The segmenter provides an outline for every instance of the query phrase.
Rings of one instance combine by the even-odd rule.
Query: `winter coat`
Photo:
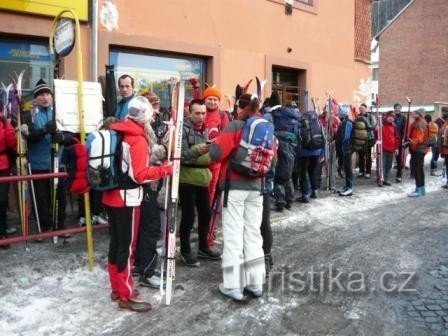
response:
[[[210,157],[208,153],[201,155],[197,149],[198,145],[205,144],[206,142],[206,136],[203,130],[196,130],[189,117],[185,122],[183,127],[182,140],[181,163],[180,175],[179,179],[180,183],[206,187],[209,185],[212,175],[208,167],[210,163]]]
[[[262,178],[249,176],[238,173],[229,168],[228,170],[229,161],[232,157],[232,155],[239,146],[242,137],[245,120],[233,120],[214,141],[210,146],[209,152],[212,162],[218,162],[222,164],[219,185],[221,190],[224,190],[225,181],[228,180],[229,184],[229,189],[246,190],[261,190],[262,186]],[[276,148],[274,148],[274,152],[275,156],[273,162],[274,165],[277,152]]]
[[[448,121],[446,121],[441,127],[439,131],[438,143],[439,153],[444,157],[448,156]]]
[[[336,146],[340,152],[344,154],[345,155],[351,155],[352,153],[351,138],[352,136],[353,122],[347,117],[343,119],[339,125],[338,130],[336,136]]]
[[[411,152],[428,153],[429,149],[426,143],[427,135],[428,131],[426,122],[421,118],[419,118],[414,121],[410,127],[409,138],[410,142],[410,146]]]
[[[31,120],[29,125],[28,146],[28,160],[33,170],[51,170],[51,154],[52,138],[50,133],[44,133],[44,126],[49,122],[53,120],[53,107],[38,107],[31,111]]]
[[[140,185],[161,179],[166,175],[166,167],[162,166],[150,166],[151,148],[148,137],[145,135],[144,126],[130,119],[126,119],[122,121],[112,124],[109,128],[119,132],[123,135],[122,146],[122,162],[121,167],[123,172],[127,172],[129,176],[134,182],[138,184],[137,188],[127,189],[116,189],[103,192],[102,201],[106,206],[115,207],[122,207],[127,206],[132,207],[139,206],[143,197],[143,191]]]
[[[128,105],[131,99],[135,97],[134,96],[133,94],[132,96],[120,99],[122,100],[117,104],[117,108],[115,114],[115,118],[116,116],[117,120],[124,120],[128,113]]]
[[[2,115],[0,123],[0,170],[5,170],[10,168],[15,163],[10,161],[10,157],[9,159],[8,153],[10,150],[13,154],[16,150],[17,140],[15,135],[15,131],[13,127],[9,121],[7,121]]]
[[[227,114],[217,109],[212,111],[208,110],[207,111],[204,122],[204,126],[207,132],[208,139],[212,140],[221,133],[224,129],[229,123],[229,119]]]
[[[400,144],[399,135],[394,124],[385,122],[383,125],[382,130],[382,147],[383,151],[389,153],[393,153],[397,150],[399,149]]]
[[[406,126],[407,118],[402,114],[404,113],[400,113],[395,115],[394,122],[396,129],[397,129],[400,140],[404,138],[405,137],[404,134]]]

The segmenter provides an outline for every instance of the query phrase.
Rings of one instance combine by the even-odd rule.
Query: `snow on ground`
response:
[[[181,335],[224,334],[273,334],[278,330],[282,334],[305,334],[309,331],[318,334],[328,334],[338,330],[343,331],[367,319],[369,304],[361,300],[328,296],[316,304],[314,296],[279,296],[274,293],[244,306],[239,306],[221,297],[217,292],[216,287],[220,280],[220,263],[203,263],[199,269],[189,269],[179,264],[177,270],[176,289],[172,304],[168,307],[161,305],[159,291],[140,288],[142,295],[154,305],[154,311],[150,314],[137,314],[119,311],[109,298],[110,290],[105,266],[107,258],[107,232],[95,233],[95,257],[96,265],[92,271],[87,270],[84,236],[73,237],[69,246],[54,246],[49,241],[42,244],[31,244],[29,253],[24,251],[23,245],[17,245],[6,251],[0,251],[0,326],[1,336],[18,335],[124,335],[177,334]],[[406,199],[406,193],[413,189],[413,181],[408,179],[402,184],[395,184],[391,187],[377,188],[373,177],[369,180],[355,181],[354,197],[341,198],[336,194],[322,193],[322,197],[305,205],[295,203],[293,210],[272,214],[275,239],[277,244],[274,249],[278,263],[283,266],[296,260],[302,260],[303,265],[325,257],[325,246],[310,245],[302,248],[299,255],[294,256],[294,236],[297,240],[310,234],[315,237],[335,234],[340,227],[346,235],[353,228],[358,232],[361,218],[382,218],[381,212],[388,208],[396,213],[392,220],[396,221],[412,212],[413,204],[418,208],[420,199]],[[395,266],[404,269],[418,269],[425,262],[402,246],[401,256]],[[443,182],[442,177],[427,177],[427,199],[439,194]],[[333,262],[344,264],[352,252],[344,248],[339,252],[332,252]],[[382,248],[368,250],[370,257],[388,261],[387,257],[381,255]],[[334,240],[326,240],[325,244],[335,244]],[[304,249],[310,250],[310,255],[305,255]],[[368,336],[376,333],[362,331]],[[338,179],[339,186],[343,180]]]

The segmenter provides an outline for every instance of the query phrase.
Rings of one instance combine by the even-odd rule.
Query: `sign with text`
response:
[[[55,91],[56,117],[57,129],[74,133],[80,133],[79,121],[78,92],[78,82],[69,80],[60,80],[54,79],[54,85]],[[103,119],[102,98],[102,92],[100,83],[96,82],[83,82],[84,106],[85,114],[84,116],[85,130],[87,134],[95,130],[97,130]]]

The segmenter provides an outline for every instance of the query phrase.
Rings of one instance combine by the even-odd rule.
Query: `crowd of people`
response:
[[[222,282],[218,287],[222,294],[237,301],[245,300],[247,295],[257,298],[263,296],[263,284],[273,265],[271,253],[273,238],[270,223],[271,201],[274,210],[280,212],[291,209],[293,201],[308,203],[318,197],[321,189],[332,189],[342,197],[352,196],[354,188],[353,168],[359,167],[357,178],[373,179],[382,187],[389,187],[394,181],[392,170],[395,161],[395,183],[401,183],[408,151],[410,155],[410,171],[415,180],[415,189],[407,196],[416,197],[425,196],[424,156],[431,150],[431,174],[437,174],[437,162],[440,155],[444,158],[444,171],[448,174],[448,113],[435,120],[420,109],[405,117],[398,102],[393,110],[380,114],[370,110],[362,103],[357,110],[330,98],[322,112],[318,109],[302,112],[294,105],[283,105],[276,91],[262,103],[256,95],[245,93],[238,97],[232,114],[220,110],[221,93],[216,87],[207,87],[200,98],[192,99],[187,106],[182,133],[181,164],[179,180],[179,201],[182,214],[179,223],[180,261],[190,267],[200,267],[200,260],[222,261]],[[153,91],[135,95],[134,78],[123,74],[118,80],[120,97],[115,116],[105,121],[106,127],[123,134],[121,166],[129,178],[129,184],[106,192],[90,191],[94,223],[109,223],[110,241],[107,267],[111,286],[111,298],[122,309],[142,312],[151,310],[151,305],[141,300],[133,276],[141,286],[155,288],[165,287],[156,266],[163,263],[156,248],[162,236],[161,206],[158,201],[165,177],[173,174],[172,163],[168,160],[171,151],[165,116],[161,112],[160,99]],[[28,143],[28,157],[32,174],[51,172],[51,143],[69,146],[75,135],[57,130],[54,118],[52,90],[42,79],[34,88],[35,106],[19,130]],[[234,167],[248,121],[264,119],[273,125],[275,140],[265,173],[248,175]],[[34,186],[38,201],[36,212],[42,232],[65,227],[65,192],[63,180],[58,186],[57,195],[59,202],[57,224],[52,222],[50,180],[39,180]],[[13,163],[8,155],[8,149],[16,149],[16,134],[9,120],[0,115],[0,176],[8,176]],[[7,207],[8,183],[1,183],[0,188],[0,239],[7,236]],[[211,225],[217,214],[222,214],[223,246],[222,255],[215,247],[215,225]],[[372,158],[382,154],[382,176],[380,180],[372,178]],[[197,216],[198,249],[193,249],[190,239]],[[86,223],[80,201],[80,226]],[[345,182],[338,190],[336,184],[336,174]],[[381,151],[371,151],[381,138]],[[300,196],[295,199],[296,190]],[[448,189],[448,181],[443,187]]]

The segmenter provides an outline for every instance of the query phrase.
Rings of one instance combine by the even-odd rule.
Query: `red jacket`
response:
[[[16,150],[17,142],[14,129],[10,122],[5,119],[2,121],[0,121],[0,170],[4,170],[9,169],[15,162],[10,162],[9,158],[7,154],[8,149],[15,151]]]
[[[150,166],[149,162],[151,152],[149,140],[145,134],[143,125],[129,119],[124,120],[113,124],[109,127],[123,134],[122,147],[122,170],[127,171],[132,180],[139,184],[143,184],[163,178],[166,174],[166,168],[163,166]],[[143,193],[142,186],[132,189],[116,189],[103,192],[102,201],[105,205],[111,207],[138,206],[141,204]],[[126,163],[130,164],[128,169]]]
[[[229,119],[226,113],[221,111],[218,109],[211,111],[207,110],[204,122],[204,126],[208,133],[208,138],[211,140],[218,136],[225,128],[229,123]]]
[[[220,186],[221,190],[223,190],[226,179],[230,182],[229,189],[246,190],[261,190],[261,185],[262,179],[259,177],[253,177],[241,174],[238,173],[232,170],[228,170],[228,162],[239,146],[242,137],[245,120],[233,120],[214,141],[210,146],[210,150],[209,151],[212,161],[221,163]],[[274,146],[274,162],[275,162],[277,151],[276,146]]]
[[[399,149],[400,144],[399,135],[393,123],[389,123],[385,122],[383,125],[382,130],[382,141],[383,151],[385,152],[392,153]]]

